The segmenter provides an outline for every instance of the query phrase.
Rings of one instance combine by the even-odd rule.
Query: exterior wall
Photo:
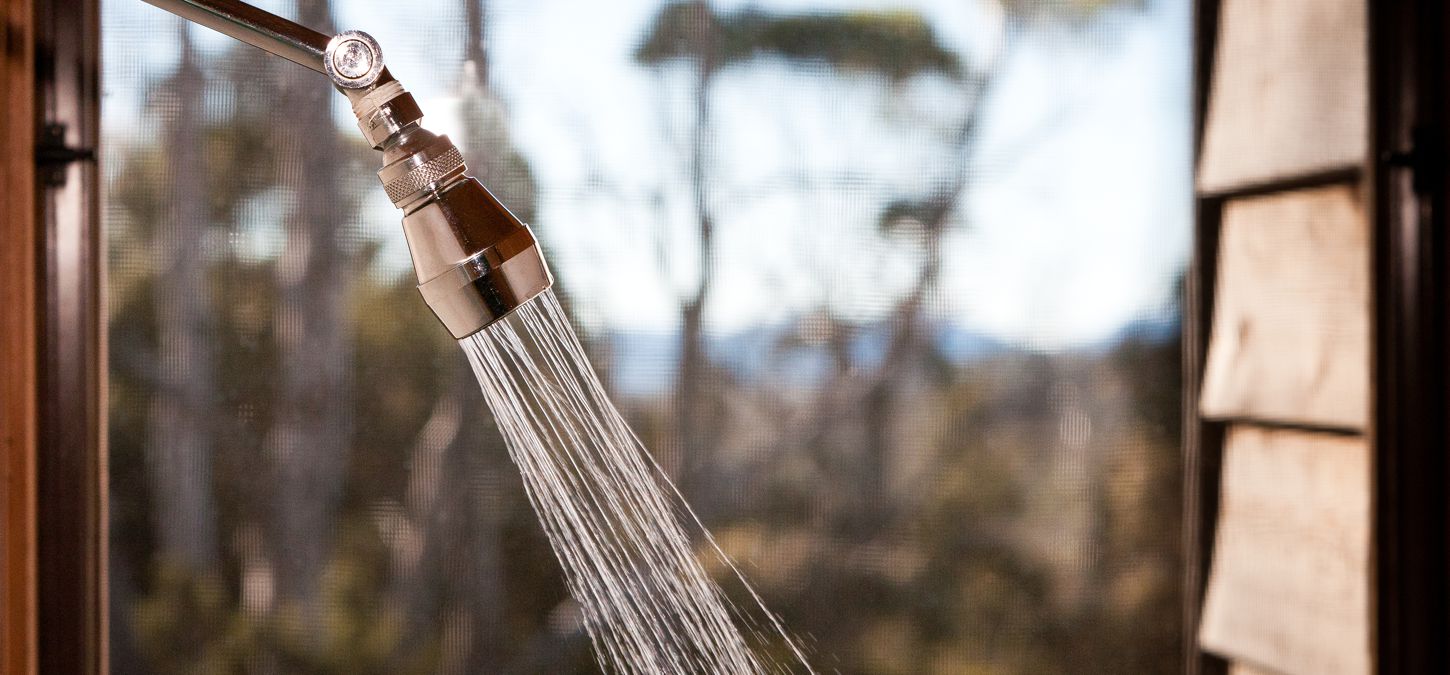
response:
[[[1201,649],[1230,661],[1232,672],[1365,674],[1372,671],[1370,445],[1365,435],[1369,406],[1369,228],[1360,177],[1368,145],[1365,7],[1363,0],[1222,0],[1198,172],[1198,191],[1218,207],[1212,317],[1198,413],[1222,431],[1217,523],[1197,638]]]

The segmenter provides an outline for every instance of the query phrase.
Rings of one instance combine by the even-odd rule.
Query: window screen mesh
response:
[[[620,407],[769,605],[809,647],[818,670],[854,673],[1169,672],[1179,665],[1178,291],[1189,239],[1188,2],[1044,0],[942,2],[588,3],[484,0],[426,3],[301,0],[259,4],[321,30],[366,29],[382,42],[391,69],[467,156],[474,174],[540,234],[565,303]],[[115,672],[589,672],[595,669],[578,615],[462,355],[419,299],[396,213],[373,174],[379,164],[325,78],[130,0],[103,3],[105,220],[108,251],[112,665]]]

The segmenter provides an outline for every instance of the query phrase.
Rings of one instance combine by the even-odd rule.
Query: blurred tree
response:
[[[687,172],[696,233],[698,276],[693,289],[683,298],[680,310],[680,359],[675,385],[676,403],[675,420],[683,462],[683,487],[694,499],[695,507],[708,515],[715,505],[701,500],[703,496],[689,476],[713,476],[707,418],[714,408],[702,395],[711,377],[707,372],[703,330],[703,311],[710,293],[714,261],[714,221],[709,210],[709,182],[706,165],[710,136],[710,107],[708,99],[712,82],[721,65],[719,50],[719,20],[706,1],[697,0],[666,6],[659,14],[643,44],[635,51],[635,59],[646,64],[658,64],[670,59],[685,59],[693,65],[691,95],[694,125],[689,130]]]
[[[1165,509],[1164,495],[1176,494],[1175,439],[1135,435],[1146,419],[1116,406],[1137,377],[1152,383],[1163,374],[1150,366],[1175,353],[1173,343],[1133,343],[1156,356],[1128,369],[1116,355],[1107,362],[1076,355],[1025,357],[1006,352],[965,372],[945,354],[926,310],[941,278],[943,236],[963,218],[958,208],[977,170],[984,122],[1013,54],[1029,31],[1087,22],[1098,12],[1139,2],[1002,2],[1004,24],[995,49],[975,63],[941,45],[924,18],[904,12],[772,14],[753,9],[719,13],[704,1],[669,4],[657,14],[634,56],[659,72],[676,62],[687,63],[694,111],[685,170],[694,207],[699,283],[681,302],[681,353],[674,403],[687,487],[696,479],[724,493],[720,473],[702,459],[732,431],[760,424],[745,419],[721,419],[726,400],[738,411],[744,385],[716,373],[700,325],[712,278],[716,210],[729,205],[710,196],[718,187],[708,152],[711,131],[710,88],[721,70],[762,56],[879,79],[891,87],[922,74],[941,75],[959,87],[961,108],[947,112],[946,155],[957,158],[948,174],[879,204],[879,236],[914,254],[915,274],[882,322],[865,328],[834,318],[827,308],[802,319],[803,342],[788,334],[777,351],[808,351],[822,340],[833,368],[796,413],[769,409],[782,397],[762,391],[761,414],[777,420],[810,420],[811,430],[783,432],[803,445],[798,452],[778,452],[752,480],[780,485],[761,520],[777,528],[767,549],[800,547],[798,515],[825,509],[809,526],[812,536],[805,590],[771,589],[770,603],[796,625],[808,626],[822,649],[870,672],[1115,672],[1127,662],[1151,670],[1175,664],[1176,585],[1161,552],[1176,550],[1176,519],[1130,516],[1147,505]],[[1042,549],[1030,523],[1045,516],[1062,519],[1052,527],[1095,551],[1067,570]],[[1085,415],[1094,430],[1091,446],[1140,448],[1122,457],[1082,451],[1058,432]],[[705,514],[727,539],[747,531],[753,518],[707,498]],[[863,555],[925,560],[923,573],[874,569],[861,564]],[[1123,472],[1167,481],[1114,493]],[[1156,631],[1163,649],[1107,637]],[[1090,477],[1084,486],[1058,474],[1066,462],[1081,463]],[[814,457],[817,472],[804,478],[785,462],[791,457]],[[907,448],[929,449],[930,465],[912,468]],[[761,389],[790,388],[786,377],[766,377]],[[952,476],[926,490],[910,480]],[[1176,406],[1177,394],[1155,387],[1154,394]],[[940,420],[952,420],[941,434],[932,430]]]
[[[276,566],[277,590],[285,611],[302,634],[322,618],[318,584],[334,540],[332,524],[342,491],[352,426],[352,392],[349,369],[353,352],[345,314],[353,267],[342,241],[348,214],[342,204],[339,176],[340,143],[331,116],[332,91],[318,83],[314,74],[301,69],[280,70],[281,88],[278,108],[292,112],[279,120],[282,173],[292,209],[284,218],[286,242],[276,272],[279,300],[274,319],[280,348],[274,423],[267,442],[274,464],[276,488],[270,546]],[[324,33],[335,32],[328,0],[299,0],[296,20]]]
[[[720,70],[763,55],[779,55],[795,61],[820,62],[845,70],[881,73],[895,81],[932,71],[954,76],[961,69],[957,57],[940,44],[929,25],[919,15],[905,12],[866,12],[850,14],[771,15],[752,8],[720,15],[704,0],[692,0],[667,5],[657,14],[634,55],[638,62],[657,69],[678,60],[690,63],[693,121],[688,132],[688,152],[684,173],[688,179],[695,229],[697,278],[694,287],[682,298],[680,312],[680,353],[675,392],[678,445],[684,457],[682,480],[687,494],[707,519],[723,506],[709,488],[720,489],[711,449],[720,432],[719,401],[706,396],[709,385],[724,376],[711,366],[705,345],[703,321],[716,266],[715,235],[712,159],[711,89]]]
[[[163,564],[180,566],[190,575],[207,571],[217,560],[216,514],[211,493],[215,380],[212,346],[208,338],[212,310],[205,258],[199,254],[210,223],[206,201],[197,197],[207,193],[202,122],[204,80],[191,42],[189,22],[179,22],[180,60],[168,83],[176,113],[165,130],[165,145],[170,147],[168,203],[153,226],[151,241],[159,269],[152,292],[156,325],[155,385],[151,399],[147,456],[153,483],[154,507],[159,544],[156,554]]]

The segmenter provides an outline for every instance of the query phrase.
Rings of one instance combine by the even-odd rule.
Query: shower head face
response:
[[[403,224],[424,300],[455,339],[462,339],[486,327],[551,287],[553,280],[532,232],[472,177],[463,177],[404,216]]]

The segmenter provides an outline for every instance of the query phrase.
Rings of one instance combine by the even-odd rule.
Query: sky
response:
[[[929,307],[933,319],[1001,339],[1053,350],[1100,343],[1135,320],[1171,318],[1174,283],[1187,260],[1191,231],[1188,1],[1159,0],[1143,10],[1110,12],[1087,25],[1028,30],[1006,50],[1001,16],[987,0],[880,2],[844,0],[773,0],[749,5],[777,13],[911,8],[931,20],[943,43],[970,63],[991,62],[1001,69],[1000,83],[984,107],[983,140],[969,158],[968,185],[943,242],[943,278]],[[723,72],[711,94],[714,119],[710,200],[717,223],[717,278],[706,313],[707,329],[721,335],[783,322],[820,309],[860,323],[882,318],[911,279],[913,250],[874,228],[878,206],[894,196],[922,193],[950,176],[962,158],[945,153],[941,138],[969,107],[961,88],[942,78],[926,77],[895,85],[871,78],[779,61]],[[631,56],[659,4],[645,1],[494,0],[489,4],[488,45],[493,84],[505,107],[510,131],[540,184],[536,224],[551,264],[567,282],[585,323],[596,329],[668,333],[677,326],[679,302],[697,276],[681,135],[688,121],[685,73],[644,69]],[[458,114],[459,59],[463,49],[461,9],[429,14],[432,4],[368,1],[338,2],[338,27],[367,30],[380,40],[391,71],[420,99],[430,128],[464,141]],[[115,139],[139,128],[141,83],[175,67],[174,25],[164,13],[137,0],[103,2],[103,127]],[[384,244],[384,265],[408,268],[396,210],[374,189],[361,225]],[[279,219],[263,216],[249,234],[263,252],[280,246]],[[206,54],[224,55],[229,39],[199,28],[192,32]],[[340,128],[353,128],[341,96],[335,109]],[[286,16],[291,2],[256,3]],[[716,2],[717,11],[745,7],[743,2]]]

